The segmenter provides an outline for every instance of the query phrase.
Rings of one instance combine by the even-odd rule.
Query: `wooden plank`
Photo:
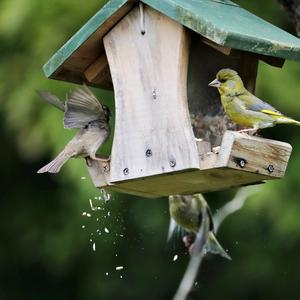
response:
[[[96,187],[105,187],[109,185],[110,179],[110,174],[109,167],[104,167],[104,165],[101,161],[91,160],[90,161],[91,165],[89,166],[87,166],[89,173],[92,179],[93,183]]]
[[[110,190],[132,194],[143,193],[143,197],[156,198],[173,194],[192,194],[200,192],[204,193],[209,192],[222,190],[243,185],[258,183],[266,179],[270,179],[270,176],[241,171],[236,169],[222,168],[213,169],[170,174],[156,176],[150,177],[144,180],[141,179],[124,181],[119,183],[114,184],[108,187]]]
[[[155,175],[198,167],[199,161],[196,144],[190,122],[187,104],[187,93],[186,89],[188,56],[188,36],[183,26],[162,15],[149,7],[144,8],[146,33],[142,36],[140,24],[140,13],[138,8],[134,9],[113,28],[104,38],[104,44],[111,71],[115,93],[116,117],[115,132],[112,150],[111,179],[112,183],[130,179]]]
[[[206,38],[202,38],[202,42],[206,44],[225,55],[230,55],[232,51],[232,49],[227,47],[222,46]]]
[[[241,133],[233,132],[227,132],[224,136],[224,143],[222,143],[222,147],[228,142],[225,140],[234,139],[231,149],[230,157],[227,166],[230,168],[242,170],[258,174],[266,175],[279,178],[283,177],[291,154],[292,149],[291,145],[283,142],[266,139],[260,137],[250,136]]]
[[[95,84],[100,83],[107,78],[111,78],[110,72],[106,55],[104,53],[97,59],[86,69],[84,73],[85,77],[88,81],[88,82],[93,83]],[[108,72],[109,74],[106,73]]]
[[[248,185],[260,183],[265,180],[277,179],[284,176],[292,148],[289,144],[282,142],[252,136],[228,130],[225,134],[219,151],[203,153],[201,146],[200,161],[198,170],[188,170],[145,177],[137,177],[133,179],[113,183],[108,181],[96,179],[103,176],[101,169],[97,171],[100,165],[96,162],[94,173],[90,172],[92,176],[96,176],[93,181],[99,187],[103,187],[113,191],[122,192],[151,198],[155,198],[172,194],[190,194],[198,192],[208,192],[220,190],[243,185]]]

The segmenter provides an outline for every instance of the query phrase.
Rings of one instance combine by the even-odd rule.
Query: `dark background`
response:
[[[46,79],[42,71],[42,66],[57,49],[70,37],[102,6],[105,1],[91,0],[85,2],[76,0],[0,0],[0,122],[1,152],[0,269],[0,300],[27,299],[74,299],[170,299],[176,290],[189,258],[180,246],[180,239],[166,246],[166,238],[169,219],[166,199],[149,200],[115,193],[107,204],[102,199],[101,192],[94,188],[88,176],[83,160],[71,160],[58,175],[37,175],[36,170],[55,156],[74,133],[62,128],[62,113],[42,103],[35,93],[35,89],[47,89],[63,97],[69,88],[73,85]],[[258,193],[249,199],[243,209],[227,219],[221,228],[217,238],[234,259],[230,262],[216,256],[207,256],[190,299],[299,299],[300,257],[300,171],[300,129],[292,126],[279,126],[264,132],[264,136],[291,143],[294,149],[285,178],[262,185]],[[300,119],[300,63],[287,61],[282,70],[261,63],[259,69],[257,95],[266,100],[291,117]],[[275,0],[238,1],[242,6],[274,24],[294,34],[294,28]],[[235,190],[205,195],[214,211],[231,199]],[[113,95],[96,89],[97,94],[112,106]],[[90,209],[89,199],[102,209],[95,212]],[[173,254],[179,254],[179,259],[173,263]],[[83,212],[90,213],[92,217],[82,216]],[[117,271],[116,266],[124,266],[123,270]],[[103,151],[109,153],[109,143]],[[95,241],[96,252],[92,246]]]

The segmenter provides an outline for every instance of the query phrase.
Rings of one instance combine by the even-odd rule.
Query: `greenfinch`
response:
[[[171,218],[181,227],[189,233],[195,235],[194,243],[189,247],[192,255],[196,255],[202,253],[210,252],[214,254],[218,254],[228,259],[231,259],[219,243],[214,234],[214,229],[212,215],[208,205],[202,194],[197,194],[191,195],[173,195],[169,196],[169,210]]]
[[[300,126],[300,122],[285,116],[279,111],[269,104],[264,102],[255,96],[246,89],[241,78],[236,71],[226,68],[228,69],[222,69],[216,74],[216,79],[209,83],[209,87],[217,87],[221,97],[221,102],[226,113],[229,118],[230,119],[237,124],[245,128],[240,131],[256,131],[261,129],[275,126],[277,124],[291,124]]]

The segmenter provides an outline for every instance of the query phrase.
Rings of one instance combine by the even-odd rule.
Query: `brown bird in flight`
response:
[[[37,171],[37,173],[42,173],[46,172],[53,173],[58,173],[66,161],[70,158],[75,157],[77,158],[82,157],[87,159],[87,163],[89,164],[89,159],[95,160],[106,161],[110,160],[97,157],[96,154],[97,150],[103,145],[110,135],[110,128],[109,124],[110,112],[106,106],[101,104],[93,93],[84,84],[83,88],[79,88],[69,94],[65,103],[55,96],[48,92],[42,91],[38,91],[38,94],[46,101],[64,112],[64,128],[75,128],[79,129],[76,135],[70,140],[62,151],[58,155],[55,159]]]

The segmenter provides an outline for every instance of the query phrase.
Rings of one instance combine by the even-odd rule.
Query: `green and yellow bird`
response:
[[[227,115],[232,121],[245,128],[241,131],[249,132],[261,129],[275,126],[277,124],[290,124],[300,126],[300,122],[285,116],[279,111],[269,104],[264,102],[255,96],[246,89],[241,78],[236,71],[226,68],[219,71],[216,76],[216,79],[209,83],[209,86],[218,88],[221,98],[221,102]]]
[[[213,220],[210,209],[202,194],[198,193],[193,195],[173,195],[169,196],[169,209],[171,218],[181,227],[189,233],[193,233],[196,237],[194,242],[189,248],[192,255],[196,255],[202,253],[210,252],[214,254],[218,254],[228,259],[232,259],[230,257],[218,242],[214,234]]]

